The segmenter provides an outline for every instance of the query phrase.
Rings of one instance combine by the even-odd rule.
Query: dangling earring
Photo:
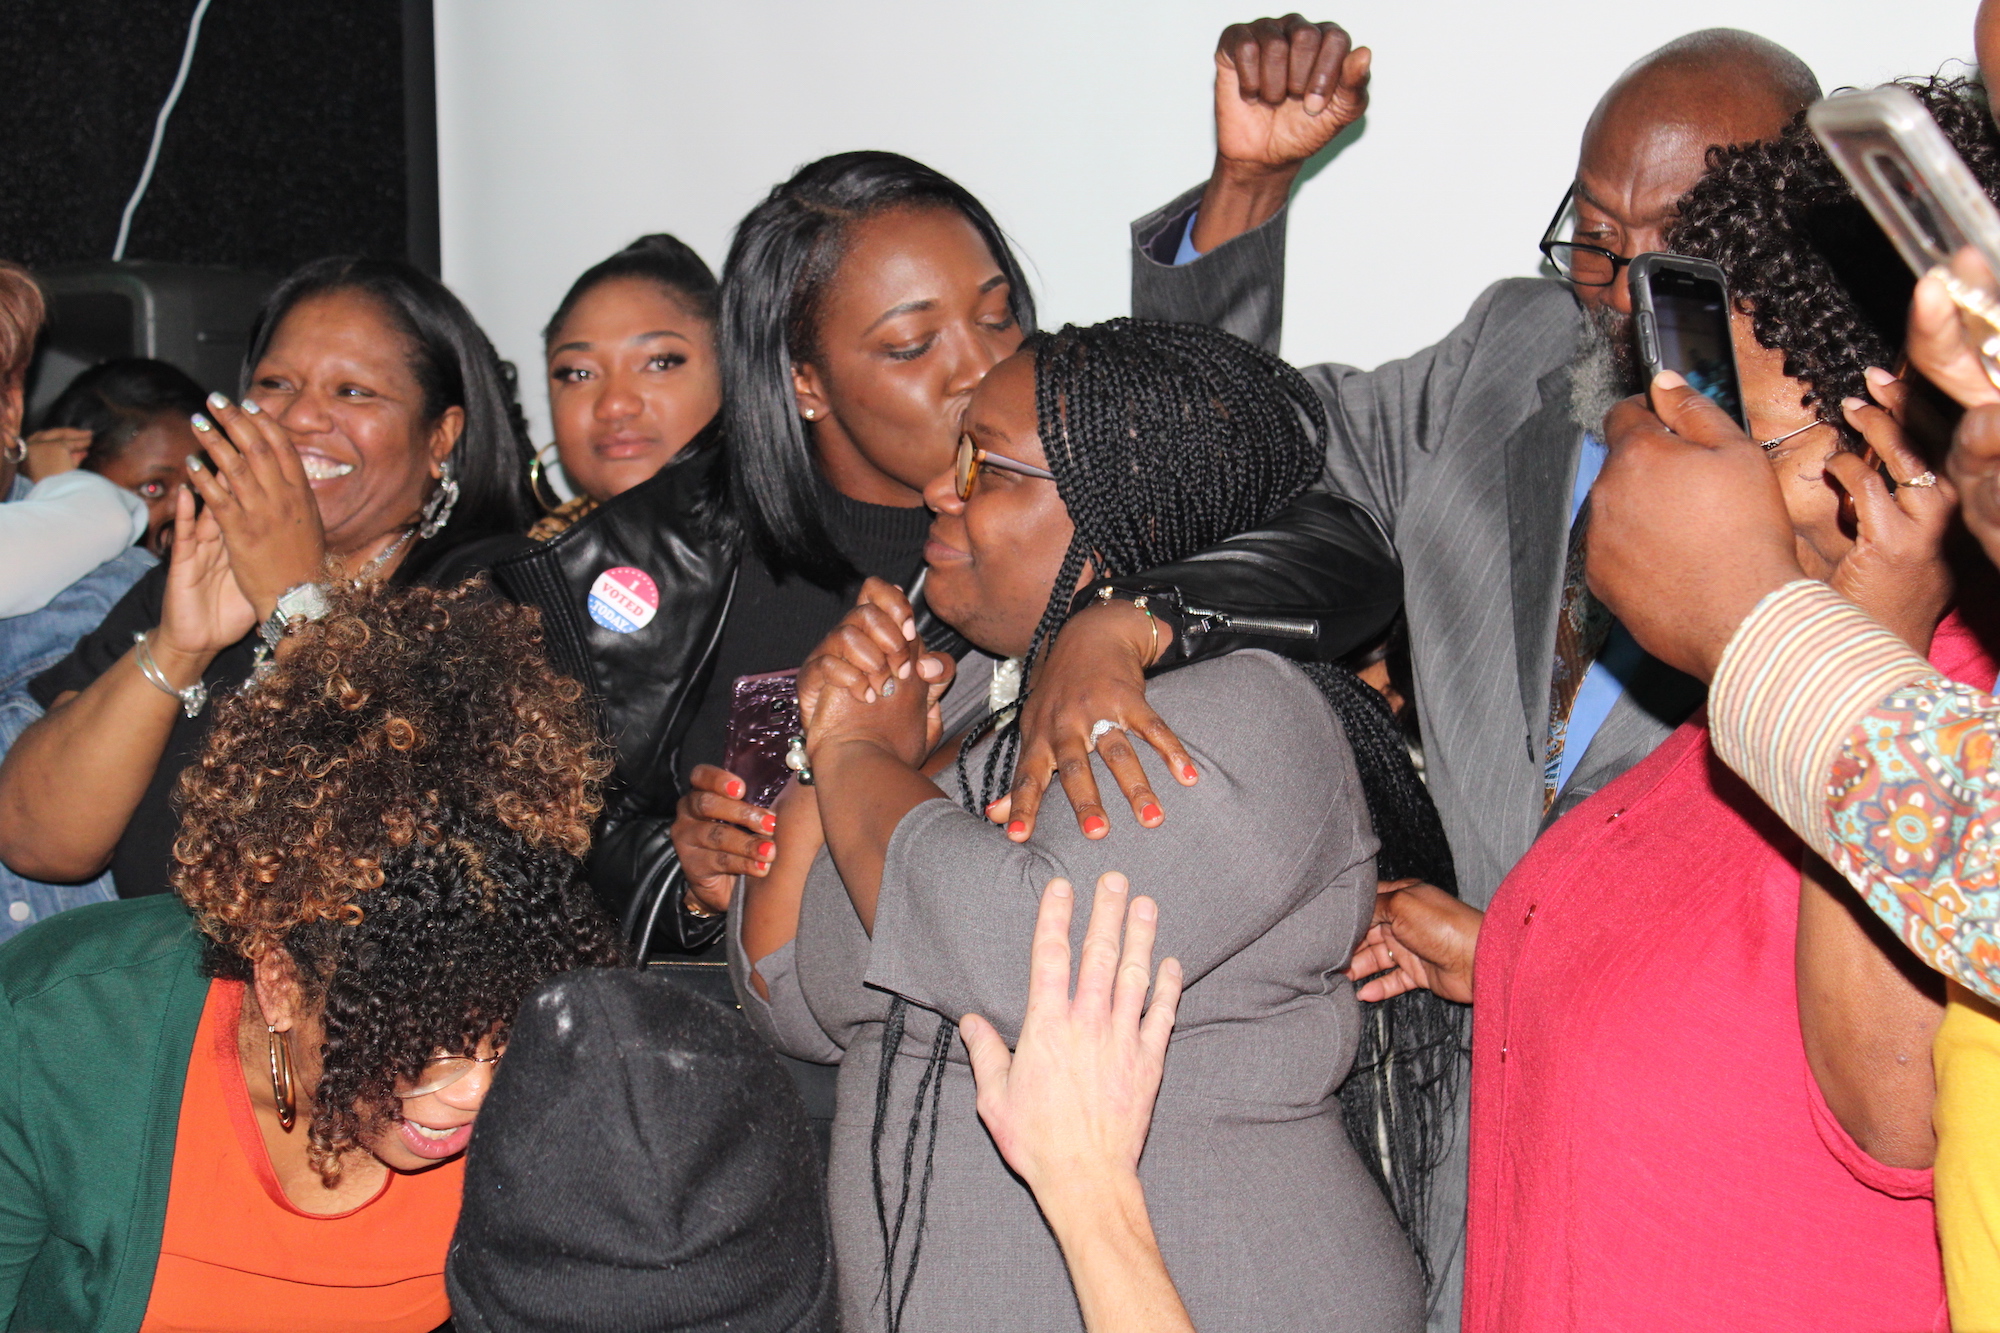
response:
[[[535,453],[531,460],[529,471],[531,493],[545,513],[554,513],[563,503],[547,478],[546,456],[557,446],[552,442]]]
[[[427,539],[433,537],[447,525],[460,494],[460,488],[455,476],[455,468],[452,458],[448,456],[441,465],[441,482],[423,507],[421,512],[422,522],[418,536]]]
[[[288,1133],[294,1128],[296,1112],[291,1060],[287,1044],[280,1036],[274,1026],[267,1025],[267,1031],[270,1035],[269,1057],[271,1081],[277,1113],[282,1129]]]

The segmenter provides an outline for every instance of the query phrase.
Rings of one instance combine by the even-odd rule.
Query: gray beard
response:
[[[1643,388],[1630,315],[1623,314],[1608,306],[1587,306],[1578,348],[1570,364],[1570,413],[1578,429],[1602,438],[1604,417],[1618,402],[1637,393]]]

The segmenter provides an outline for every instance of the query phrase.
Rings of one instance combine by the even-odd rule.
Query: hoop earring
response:
[[[17,433],[9,444],[4,446],[4,450],[0,450],[0,455],[7,463],[17,466],[24,462],[27,456],[28,448],[24,437]]]
[[[422,522],[418,535],[425,539],[433,537],[447,525],[460,495],[460,488],[455,476],[455,465],[448,455],[441,465],[441,483],[424,505],[421,512]]]
[[[546,514],[553,514],[560,508],[563,502],[548,480],[545,456],[557,446],[552,442],[533,454],[528,471],[531,491],[537,503]]]
[[[296,1110],[291,1059],[288,1046],[272,1025],[266,1025],[270,1038],[269,1051],[270,1074],[277,1113],[282,1129],[288,1133],[293,1129],[296,1119]]]

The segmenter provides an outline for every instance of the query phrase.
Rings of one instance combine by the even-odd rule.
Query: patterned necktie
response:
[[[1588,590],[1585,573],[1586,536],[1591,509],[1587,498],[1572,523],[1565,566],[1562,602],[1556,635],[1554,664],[1550,694],[1550,717],[1544,776],[1544,814],[1554,805],[1560,786],[1559,776],[1571,712],[1581,683],[1604,644],[1614,620],[1609,612]]]

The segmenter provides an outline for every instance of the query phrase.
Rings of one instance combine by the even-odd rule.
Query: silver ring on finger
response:
[[[1101,737],[1110,731],[1119,729],[1120,723],[1110,719],[1099,719],[1093,723],[1090,731],[1089,748],[1094,752]]]
[[[1930,488],[1937,486],[1938,478],[1932,470],[1925,470],[1916,476],[1899,483],[1899,486],[1917,488]]]

